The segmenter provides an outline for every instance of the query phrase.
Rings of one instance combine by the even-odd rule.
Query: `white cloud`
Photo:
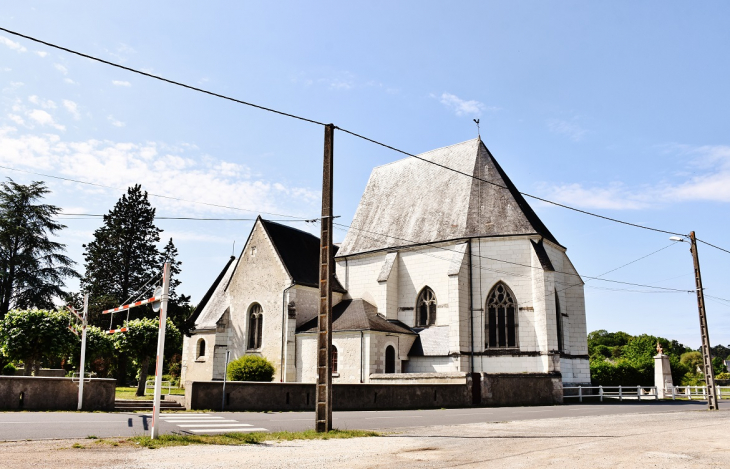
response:
[[[65,83],[70,84],[78,84],[75,81],[69,78],[65,78],[64,81]]]
[[[65,130],[64,126],[56,123],[51,115],[47,112],[39,109],[35,109],[27,113],[28,117],[40,124],[50,126],[55,128],[59,130]]]
[[[126,124],[123,122],[116,119],[111,115],[110,114],[107,118],[113,126],[120,127],[124,127]]]
[[[14,114],[10,114],[9,113],[8,118],[14,122],[19,125],[24,125],[25,121],[24,120],[21,116]]]
[[[79,120],[80,118],[80,114],[78,110],[78,104],[70,100],[63,100],[63,104],[67,111],[73,115],[74,119]]]
[[[51,100],[43,100],[36,95],[32,95],[28,97],[28,101],[32,103],[40,106],[44,108],[45,109],[55,109],[56,107],[56,103]]]
[[[27,50],[24,46],[3,36],[0,36],[0,44],[2,44],[6,46],[12,50],[14,50],[18,52],[26,52]]]
[[[464,100],[453,94],[448,93],[444,93],[439,96],[431,96],[438,98],[443,105],[455,112],[456,116],[463,116],[465,115],[479,117],[483,111],[489,110],[494,111],[499,109],[496,107],[489,107],[478,101],[474,100]]]
[[[47,52],[43,51],[34,51],[35,54],[43,58],[47,56],[48,54]]]
[[[0,127],[0,164],[29,170],[46,171],[80,180],[99,183],[120,188],[119,193],[128,185],[139,183],[148,191],[172,197],[246,209],[256,212],[292,213],[307,216],[318,211],[319,192],[303,187],[293,187],[285,182],[275,188],[275,183],[253,176],[249,168],[239,164],[201,156],[193,147],[186,145],[172,147],[161,143],[149,142],[140,144],[93,140],[81,141],[65,141],[58,135],[47,134],[35,135],[18,133],[11,127]],[[249,216],[239,211],[156,197],[154,204],[169,213],[190,214],[228,213],[230,215]],[[95,194],[109,190],[67,182],[60,184],[76,193]],[[186,152],[196,152],[193,157]]]
[[[687,157],[688,165],[692,167],[693,172],[675,175],[674,181],[666,181],[635,187],[629,187],[621,183],[613,183],[606,185],[588,186],[576,183],[542,188],[547,192],[547,198],[576,207],[594,209],[630,210],[641,209],[672,203],[688,201],[706,201],[730,203],[730,146],[719,145],[713,146],[704,146],[670,145],[665,147],[667,152]],[[687,174],[693,175],[687,178]]]
[[[56,63],[55,62],[54,66],[58,71],[65,75],[68,73],[68,69],[64,66],[60,64]]]
[[[131,83],[127,81],[114,80],[113,79],[112,84],[116,86],[131,87]]]
[[[548,128],[551,132],[567,136],[574,141],[580,141],[587,132],[586,130],[576,123],[574,119],[571,121],[556,119],[549,119],[547,123]]]

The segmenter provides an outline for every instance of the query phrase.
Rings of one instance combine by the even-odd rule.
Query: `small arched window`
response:
[[[395,362],[395,349],[392,345],[388,345],[385,351],[385,373],[395,373],[396,369]]]
[[[248,334],[249,338],[248,343],[248,349],[253,350],[260,349],[261,347],[263,324],[263,311],[261,306],[257,303],[251,306],[249,314],[249,327]]]
[[[517,329],[518,325],[517,318],[517,307],[513,294],[510,290],[503,282],[499,282],[491,291],[487,300],[487,322],[486,326],[487,337],[486,348],[513,348],[517,347]]]
[[[331,351],[331,359],[332,363],[331,367],[331,371],[333,374],[338,373],[338,352],[337,348],[333,345],[332,344]]]
[[[554,293],[555,297],[556,321],[557,331],[557,335],[558,351],[562,352],[564,348],[563,322],[557,289]]]
[[[436,320],[437,301],[434,292],[429,287],[425,287],[419,295],[417,302],[415,327],[424,327],[435,324]]]
[[[206,345],[205,340],[202,338],[198,340],[197,347],[197,351],[196,358],[198,359],[205,358],[206,350]]]

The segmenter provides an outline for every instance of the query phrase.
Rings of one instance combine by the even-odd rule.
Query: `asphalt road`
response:
[[[477,408],[399,411],[334,412],[334,428],[343,429],[359,429],[390,430],[400,428],[463,424],[485,422],[497,422],[587,416],[686,411],[691,410],[702,411],[706,409],[706,401],[666,401],[662,402],[649,402],[572,404],[559,406],[527,407]],[[152,415],[143,413],[32,412],[1,412],[0,417],[0,441],[15,440],[29,440],[97,437],[102,438],[131,436],[149,434]],[[219,412],[205,413],[183,412],[172,413],[166,412],[161,414],[161,433],[206,434],[217,434],[236,431],[278,431],[283,430],[298,431],[312,428],[314,424],[314,412],[257,413],[253,412]],[[730,406],[723,402],[721,406],[721,412],[730,411]]]

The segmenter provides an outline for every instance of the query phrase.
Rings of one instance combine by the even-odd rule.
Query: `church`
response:
[[[383,374],[427,380],[470,373],[534,373],[561,377],[563,385],[590,384],[583,281],[566,254],[566,250],[535,213],[479,138],[418,155],[427,162],[408,157],[373,169],[352,223],[336,253],[336,278],[333,296],[332,370],[334,383],[366,383]],[[301,230],[258,217],[238,258],[230,257],[189,319],[192,328],[183,345],[182,382],[223,380],[227,350],[232,360],[245,354],[263,355],[276,367],[275,382],[316,382],[319,238]]]

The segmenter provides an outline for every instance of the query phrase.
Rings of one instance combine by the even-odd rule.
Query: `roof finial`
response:
[[[480,140],[480,125],[479,127],[480,120],[478,119],[473,119],[477,127],[478,133],[478,137]]]

